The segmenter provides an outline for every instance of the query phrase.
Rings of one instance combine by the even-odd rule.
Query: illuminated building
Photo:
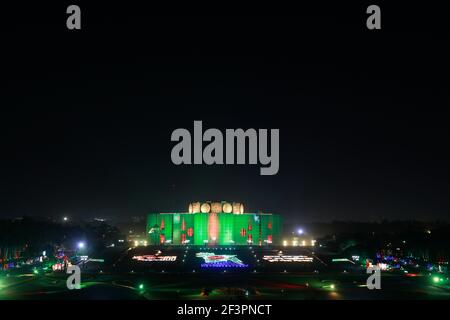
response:
[[[150,213],[147,217],[147,226],[146,231],[150,245],[203,245],[207,244],[214,245],[260,245],[281,244],[281,218],[279,215],[270,213],[245,213],[243,204],[235,202],[231,203],[223,201],[221,202],[196,202],[189,204],[189,208],[188,212],[182,213]]]
[[[282,240],[282,245],[285,246],[291,246],[295,247],[299,246],[304,247],[313,247],[316,245],[317,241],[309,236],[303,236],[299,237],[297,236],[293,236],[293,237],[286,239],[286,238]]]

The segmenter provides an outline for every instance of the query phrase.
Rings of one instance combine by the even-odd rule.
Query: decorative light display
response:
[[[64,269],[64,264],[60,263],[57,263],[53,265],[52,268],[53,271],[60,271]]]
[[[60,251],[59,249],[55,255],[56,258],[58,259],[62,259],[66,256],[65,255],[64,251],[60,249]]]
[[[211,213],[209,214],[208,225],[208,237],[211,242],[216,242],[218,238],[219,220],[217,214],[218,213]]]
[[[433,282],[436,283],[441,282],[439,281],[443,281],[444,280],[436,276],[433,277]]]
[[[354,262],[346,258],[336,258],[332,259],[332,262],[349,262],[353,264],[355,264]]]
[[[177,257],[178,256],[171,256],[153,255],[142,255],[138,256],[133,256],[133,258],[131,259],[143,262],[171,262],[176,261]]]
[[[389,265],[385,263],[379,263],[377,264],[380,269],[380,270],[384,271],[389,269]]]
[[[300,263],[309,263],[313,262],[313,258],[308,256],[302,255],[265,255],[264,257],[263,255],[263,260],[270,262],[284,262],[291,263],[289,262]]]
[[[246,268],[249,266],[246,264],[237,264],[233,262],[227,261],[226,262],[210,263],[202,263],[200,266],[203,268]]]
[[[211,252],[200,252],[196,254],[196,257],[203,258],[205,262],[200,266],[203,268],[211,268],[209,267],[218,268],[245,268],[249,266],[244,263],[234,255],[223,255],[225,254],[217,255]]]
[[[242,203],[218,201],[216,202],[206,201],[208,202],[193,202],[189,204],[189,213],[185,212],[177,213],[152,213],[147,216],[147,227],[146,229],[148,244],[153,245],[165,244],[178,245],[187,244],[200,245],[204,245],[205,243],[217,245],[240,245],[281,243],[282,223],[280,215],[269,213],[244,213]]]

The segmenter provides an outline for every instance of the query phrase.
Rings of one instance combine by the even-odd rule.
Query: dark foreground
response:
[[[133,274],[123,275],[102,274],[82,278],[82,285],[80,290],[68,290],[66,286],[66,279],[64,274],[45,274],[39,275],[31,274],[3,277],[0,283],[0,299],[28,299],[32,300],[51,299],[85,299],[104,300],[119,299],[123,300],[148,299],[172,299],[195,300],[224,299],[247,299],[251,300],[266,299],[305,299],[309,300],[374,299],[450,299],[450,291],[448,286],[433,284],[429,277],[425,276],[410,277],[399,275],[382,274],[382,290],[368,290],[365,284],[365,275],[327,274],[311,275],[287,273],[275,274],[252,273],[240,274],[223,273],[213,274],[183,274],[155,273],[144,275]]]

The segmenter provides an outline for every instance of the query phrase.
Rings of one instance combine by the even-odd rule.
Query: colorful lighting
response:
[[[355,264],[354,262],[346,258],[335,258],[331,260],[333,261],[331,262],[349,262]]]
[[[208,217],[208,238],[214,243],[217,241],[218,237],[219,223],[219,219],[217,213],[210,213]]]
[[[157,261],[171,262],[176,261],[177,257],[178,256],[171,256],[151,255],[142,255],[140,256],[133,256],[132,259],[135,260],[145,262],[159,262]]]
[[[64,267],[62,263],[57,263],[53,265],[52,268],[53,271],[59,271],[63,270]]]
[[[248,267],[248,265],[244,263],[234,255],[217,255],[212,252],[200,252],[196,254],[196,257],[203,258],[205,262],[201,266],[202,268],[215,267],[225,268],[244,267]]]
[[[308,256],[300,255],[267,255],[263,256],[263,260],[265,260],[269,262],[286,262],[309,263],[313,262],[313,258]]]
[[[209,245],[245,245],[271,243],[281,244],[283,239],[280,239],[282,221],[280,216],[276,214],[248,213],[230,214],[221,211],[223,207],[223,203],[219,202],[208,202],[205,206],[206,212],[202,213],[201,207],[202,203],[190,203],[191,213],[152,213],[147,216],[147,231],[149,235],[147,239],[149,245],[154,245],[165,244],[167,239],[174,245],[191,244],[202,246]],[[163,242],[159,241],[162,234],[165,238]],[[162,228],[162,220],[166,228]],[[231,203],[226,210],[230,209]],[[289,241],[289,245],[291,245],[291,238]]]
[[[227,262],[206,263],[202,263],[200,266],[203,268],[246,268],[249,266],[246,264],[240,263],[240,264],[229,261],[225,261]]]

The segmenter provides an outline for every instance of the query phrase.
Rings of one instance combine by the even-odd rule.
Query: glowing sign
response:
[[[353,264],[354,264],[356,263],[346,258],[335,258],[331,260],[333,261],[331,262],[349,262]]]
[[[52,268],[53,271],[59,271],[63,270],[64,266],[62,263],[57,263],[53,265]]]
[[[389,266],[385,263],[379,263],[377,264],[380,269],[384,271],[388,270],[389,268]]]
[[[222,268],[245,268],[249,266],[244,263],[234,255],[224,255],[226,254],[217,255],[211,252],[200,252],[196,254],[196,257],[203,258],[205,262],[200,266],[203,268],[215,267]]]
[[[300,255],[267,255],[263,256],[263,260],[265,260],[269,262],[294,262],[309,263],[313,262],[313,258],[308,256]]]
[[[131,259],[143,262],[171,262],[176,261],[177,257],[178,256],[171,256],[153,255],[144,255],[140,256],[133,256],[133,258]]]

